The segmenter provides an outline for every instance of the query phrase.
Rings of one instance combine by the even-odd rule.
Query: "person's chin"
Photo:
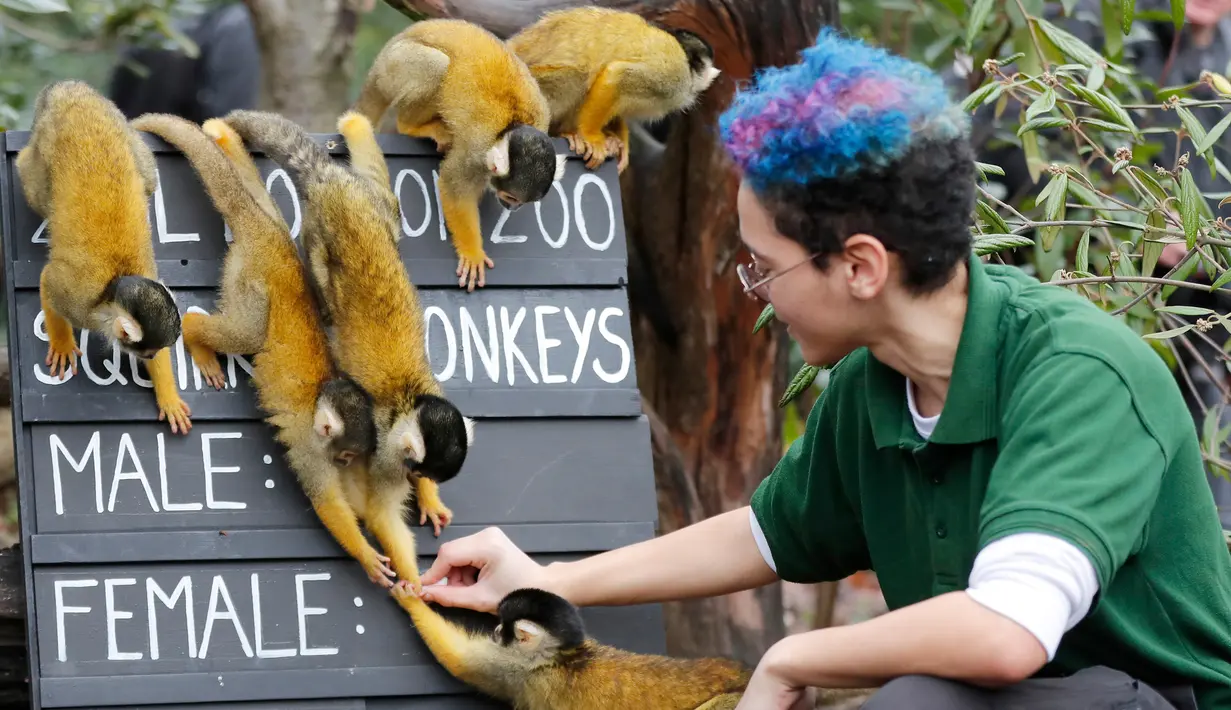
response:
[[[803,361],[810,366],[822,368],[828,368],[847,355],[851,351],[849,349],[845,350],[836,349],[831,347],[818,347],[812,346],[800,341],[800,351]]]

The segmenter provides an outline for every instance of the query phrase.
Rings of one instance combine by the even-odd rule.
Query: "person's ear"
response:
[[[882,242],[871,235],[859,233],[847,238],[842,256],[842,265],[850,292],[853,297],[862,300],[868,300],[874,298],[882,292],[890,276],[891,269],[889,255]]]

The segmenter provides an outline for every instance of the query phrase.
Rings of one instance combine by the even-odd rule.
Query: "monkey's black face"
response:
[[[149,359],[160,350],[173,345],[180,335],[181,325],[180,315],[173,297],[167,287],[156,281],[135,275],[125,275],[113,279],[104,291],[102,300],[112,302],[121,307],[137,321],[141,328],[141,340],[122,342],[123,349],[143,359]]]
[[[555,149],[547,134],[530,126],[519,124],[508,131],[509,172],[505,175],[492,178],[491,183],[501,204],[507,209],[514,210],[526,204],[541,200],[550,189],[555,177],[557,161]]]
[[[446,399],[430,395],[419,395],[415,399],[418,416],[418,425],[423,438],[424,457],[421,462],[410,458],[404,459],[404,464],[410,472],[440,483],[450,480],[459,473],[464,463],[469,447],[469,437],[465,419],[457,408]]]

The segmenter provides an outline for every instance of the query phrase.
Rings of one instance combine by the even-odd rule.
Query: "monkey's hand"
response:
[[[149,362],[147,366],[153,386],[159,411],[159,421],[168,420],[173,433],[187,433],[191,428],[190,416],[192,411],[179,395],[176,385],[170,359],[170,348],[166,347],[160,350]]]
[[[390,557],[381,554],[372,549],[370,558],[361,562],[371,581],[381,587],[388,588],[393,585],[391,578],[396,577],[396,573],[389,565],[390,561]]]
[[[459,278],[458,287],[467,287],[467,291],[474,291],[477,277],[477,283],[480,288],[485,287],[485,269],[494,268],[494,262],[487,256],[480,246],[476,253],[459,251],[459,258],[456,273]]]
[[[390,591],[391,595],[398,604],[407,612],[416,611],[418,606],[425,605],[425,602],[420,598],[421,588],[416,589],[414,585],[407,581],[403,580],[393,585]]]
[[[571,133],[563,135],[567,140],[571,150],[580,156],[585,160],[587,168],[593,170],[600,166],[608,156],[608,138],[602,134],[588,136],[578,133]]]
[[[70,327],[64,329],[65,333],[61,333],[48,327],[49,341],[48,352],[45,363],[49,368],[49,373],[51,377],[67,376],[70,369],[74,376],[78,370],[78,358],[81,354]],[[47,322],[50,327],[51,320],[47,318]]]
[[[172,395],[168,400],[158,399],[159,415],[159,421],[166,420],[170,422],[172,433],[186,433],[191,427],[190,415],[191,411],[188,405],[177,395]]]
[[[453,518],[453,513],[441,500],[437,483],[427,478],[419,478],[417,485],[418,506],[420,511],[420,525],[424,525],[430,516],[433,523],[435,534],[438,538],[442,530],[450,524]]]

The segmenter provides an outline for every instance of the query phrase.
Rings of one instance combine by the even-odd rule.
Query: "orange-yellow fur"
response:
[[[518,650],[498,645],[491,636],[471,632],[445,619],[411,591],[395,586],[391,594],[408,614],[429,651],[451,675],[487,695],[512,705],[517,710],[589,710],[597,708],[637,708],[641,710],[693,710],[700,707],[725,708],[726,699],[714,706],[709,703],[731,693],[737,699],[751,677],[751,670],[736,661],[715,658],[687,659],[629,652],[587,639],[581,648],[564,652],[554,663],[529,664]]]
[[[35,122],[28,143],[17,155],[16,166],[28,204],[48,221],[49,258],[40,276],[40,299],[49,338],[47,364],[53,377],[70,369],[76,374],[79,351],[72,328],[89,328],[88,320],[106,286],[119,275],[136,275],[158,280],[148,213],[148,199],[156,187],[154,154],[130,128],[116,106],[82,81],[65,81],[49,86],[39,98]],[[169,347],[164,347],[147,364],[161,419],[168,419],[173,431],[186,433],[191,427],[189,406],[180,399],[171,364]]]
[[[254,354],[252,381],[257,390],[259,404],[286,451],[286,458],[323,524],[349,555],[358,560],[373,581],[389,587],[387,558],[379,554],[365,538],[357,522],[369,511],[348,497],[345,482],[366,478],[366,461],[357,461],[342,475],[313,429],[313,417],[319,388],[335,374],[327,343],[299,256],[285,221],[262,184],[257,169],[239,137],[229,126],[213,118],[203,128],[172,115],[147,114],[132,122],[136,128],[154,133],[180,148],[196,170],[214,203],[235,237],[225,256],[219,302],[213,314],[188,313],[184,319],[184,340],[204,377],[218,389],[224,384],[216,353]]]
[[[375,126],[392,106],[400,133],[434,140],[445,155],[440,167],[440,196],[443,214],[459,259],[458,274],[473,290],[475,273],[481,287],[485,282],[485,269],[495,266],[484,249],[477,205],[487,186],[483,156],[509,124],[519,122],[547,132],[551,111],[526,66],[495,35],[477,25],[457,19],[434,19],[416,22],[390,40],[380,52],[369,73],[354,109]]]
[[[424,346],[422,310],[396,248],[399,220],[398,203],[389,185],[387,168],[368,121],[350,113],[338,122],[351,154],[353,171],[334,164],[302,141],[308,140],[301,129],[278,115],[249,111],[235,111],[222,120],[253,144],[289,146],[288,161],[303,161],[303,170],[292,166],[292,172],[312,171],[297,187],[307,206],[303,231],[310,268],[321,291],[320,306],[332,331],[329,341],[335,364],[370,394],[379,432],[392,413],[412,411],[413,392],[441,394],[441,388],[432,372]],[[402,516],[412,487],[398,455],[391,460],[379,451],[369,459],[368,476],[347,485],[347,496],[390,558],[399,578],[419,584],[415,539]],[[453,513],[440,502],[434,481],[418,480],[420,512],[438,525],[449,523]]]
[[[581,154],[593,170],[612,154],[618,155],[618,170],[622,173],[628,163],[628,121],[656,120],[671,112],[688,107],[708,82],[699,82],[691,74],[687,55],[675,38],[632,12],[585,6],[551,11],[510,38],[506,45],[526,63],[552,108],[552,134],[566,136],[571,149]]]

